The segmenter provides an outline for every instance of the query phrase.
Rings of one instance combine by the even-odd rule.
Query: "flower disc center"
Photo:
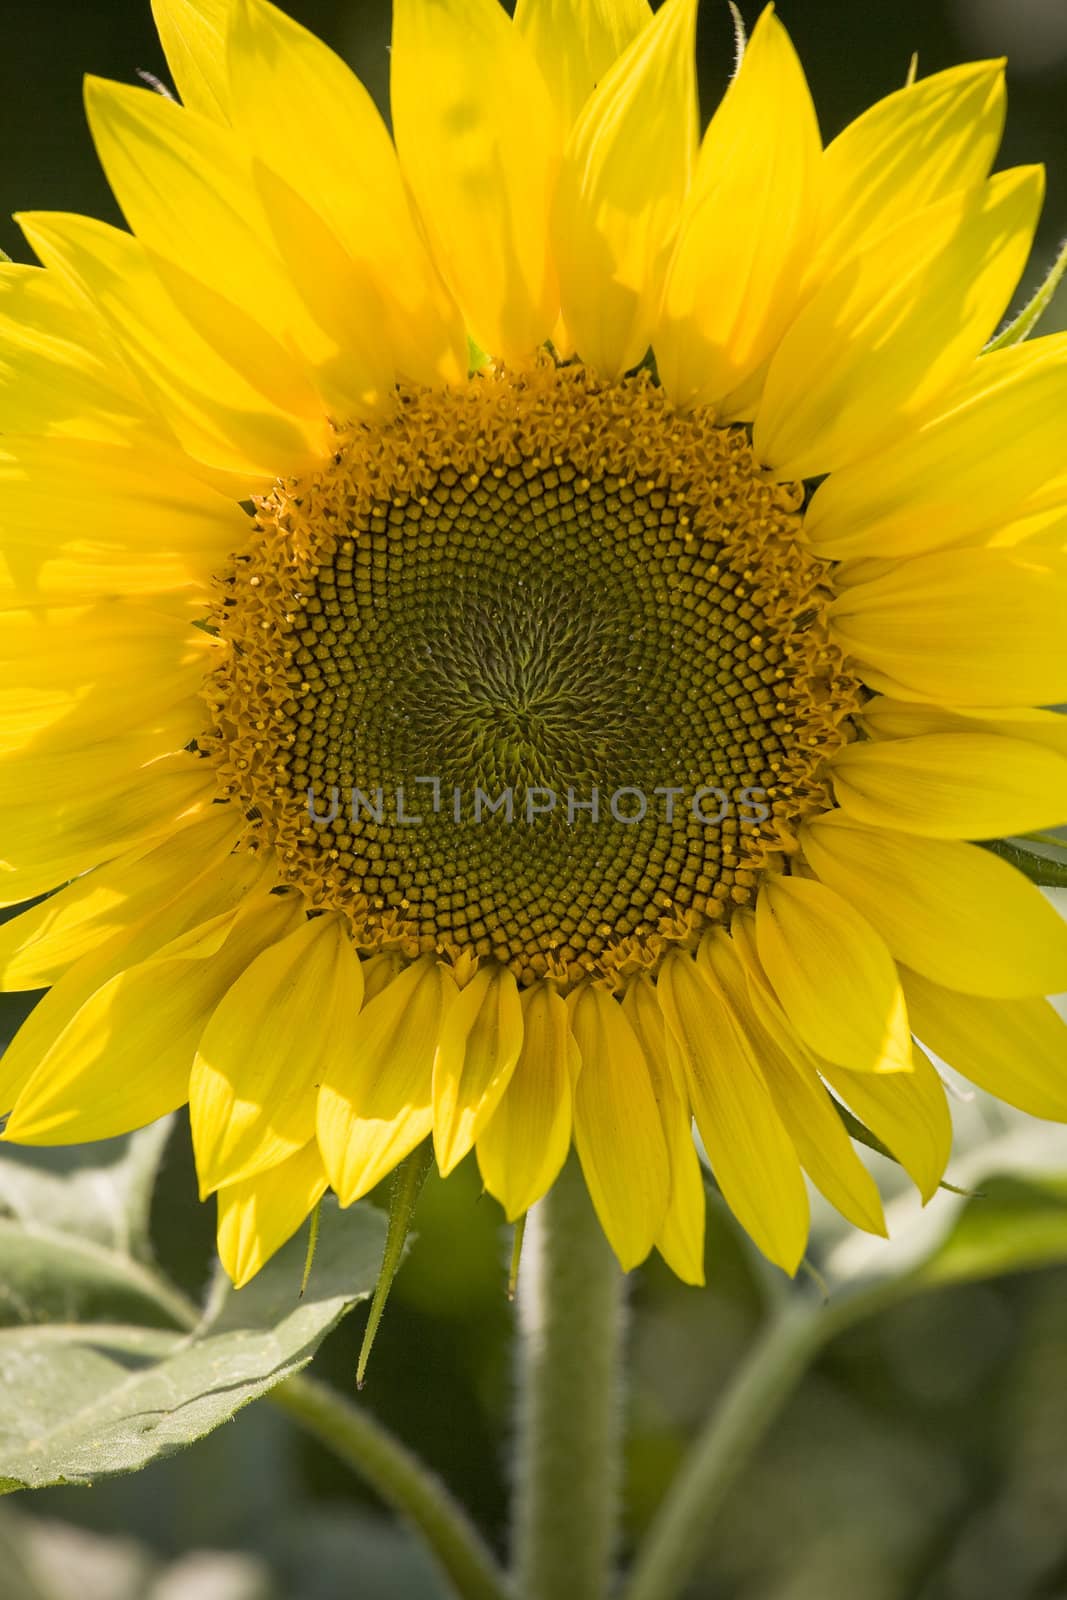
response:
[[[798,487],[768,484],[757,470],[744,430],[674,414],[647,376],[603,386],[582,368],[545,363],[527,373],[478,375],[463,391],[408,393],[391,422],[354,429],[321,475],[280,485],[260,503],[255,535],[228,582],[218,626],[231,648],[210,689],[218,726],[207,739],[229,788],[312,903],[345,909],[359,944],[502,960],[527,983],[548,972],[569,983],[591,973],[614,979],[752,900],[760,869],[790,845],[800,816],[826,800],[817,764],[840,743],[839,725],[856,700],[822,625],[827,573],[797,543]]]

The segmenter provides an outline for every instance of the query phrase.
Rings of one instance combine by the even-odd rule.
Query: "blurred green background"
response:
[[[947,1290],[909,1303],[836,1342],[804,1383],[733,1495],[692,1596],[720,1600],[1067,1600],[1067,1270],[1058,1268]],[[57,1489],[0,1502],[0,1594],[7,1600],[415,1600],[441,1594],[427,1565],[348,1475],[267,1407],[256,1406],[193,1450],[95,1490]],[[513,1312],[504,1295],[506,1237],[468,1162],[447,1184],[430,1179],[419,1211],[419,1238],[400,1277],[373,1360],[365,1401],[444,1474],[498,1547],[505,1545]],[[825,136],[904,79],[913,50],[924,74],[977,55],[1010,54],[1009,124],[1001,163],[1046,161],[1049,195],[1035,263],[1046,264],[1067,228],[1067,4],[1062,0],[788,0],[780,8],[807,65]],[[139,67],[166,76],[146,0],[4,0],[0,90],[0,245],[19,260],[28,254],[9,213],[20,208],[72,209],[116,217],[83,124],[80,82],[86,71],[130,81]],[[630,1539],[645,1525],[682,1450],[753,1332],[760,1270],[716,1209],[709,1245],[709,1291],[686,1290],[655,1263],[635,1278],[630,1341],[635,1380],[626,1496]],[[198,1289],[209,1267],[213,1211],[197,1205],[186,1133],[172,1139],[155,1210],[162,1257],[189,1290]],[[383,104],[388,74],[388,0],[292,0],[287,8],[347,55]],[[727,8],[707,1],[700,24],[701,89],[706,115],[727,78],[733,45]],[[350,1390],[364,1309],[328,1340],[315,1369]],[[971,1142],[994,1132],[1001,1114],[978,1099],[957,1109]],[[0,999],[0,1045],[26,1010],[18,996]]]

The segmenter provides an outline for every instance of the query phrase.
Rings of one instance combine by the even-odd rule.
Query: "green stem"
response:
[[[437,1560],[460,1600],[509,1600],[509,1588],[503,1574],[469,1518],[438,1478],[375,1418],[338,1391],[302,1373],[284,1381],[268,1392],[267,1399],[319,1440],[356,1473],[408,1523]],[[192,1332],[204,1319],[200,1307],[147,1268],[135,1268],[161,1308],[180,1326]],[[227,1292],[221,1275],[216,1280],[219,1292]]]
[[[637,1557],[623,1600],[676,1600],[711,1541],[714,1519],[734,1481],[797,1384],[833,1325],[810,1301],[789,1305],[766,1325],[731,1381],[719,1405],[715,1408],[670,1486]]]
[[[461,1600],[507,1600],[508,1586],[493,1558],[462,1508],[455,1502],[446,1488],[414,1455],[367,1412],[334,1389],[302,1374],[287,1380],[270,1392],[271,1401],[320,1441],[364,1479],[386,1504],[407,1520],[437,1560]]]
[[[578,1164],[573,1156],[545,1199],[529,1215],[518,1289],[520,1335],[517,1457],[514,1512],[516,1591],[521,1600],[601,1600],[608,1594],[616,1543],[620,1484],[621,1424],[620,1363],[624,1314],[622,1276],[593,1211]]]

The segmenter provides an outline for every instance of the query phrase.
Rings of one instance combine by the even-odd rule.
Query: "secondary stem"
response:
[[[269,1390],[268,1400],[319,1440],[356,1473],[410,1525],[437,1560],[461,1600],[511,1600],[507,1580],[468,1516],[442,1482],[371,1414],[334,1389],[309,1376],[297,1374]],[[181,1326],[192,1332],[202,1320],[201,1308],[149,1269],[137,1267],[158,1304]]]
[[[413,1454],[370,1415],[334,1389],[306,1376],[295,1376],[271,1391],[270,1400],[316,1437],[363,1478],[385,1502],[406,1519],[434,1555],[462,1600],[507,1600],[508,1590],[503,1575],[462,1508],[455,1502],[446,1488]]]
[[[531,1212],[525,1238],[518,1293],[520,1332],[517,1458],[514,1511],[516,1592],[524,1600],[604,1600],[610,1583],[619,1508],[621,1423],[620,1362],[624,1311],[622,1275],[595,1217],[578,1164],[573,1156],[546,1198]]]
[[[623,1600],[676,1600],[710,1542],[710,1527],[734,1480],[805,1371],[829,1330],[830,1322],[807,1301],[788,1306],[767,1324],[728,1386],[671,1485],[638,1554]]]

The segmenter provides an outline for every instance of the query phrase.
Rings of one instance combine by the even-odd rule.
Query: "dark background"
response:
[[[837,1342],[817,1365],[733,1495],[693,1594],[696,1600],[1067,1600],[1067,1273],[1050,1270],[942,1292],[899,1309]],[[188,1453],[92,1491],[60,1489],[0,1504],[0,1596],[46,1600],[427,1600],[440,1594],[421,1559],[399,1540],[350,1478],[262,1405]],[[430,1179],[418,1220],[420,1239],[402,1273],[375,1354],[365,1400],[444,1473],[498,1546],[505,1542],[513,1313],[503,1293],[506,1239],[468,1161],[446,1185]],[[914,50],[923,74],[983,54],[1011,54],[1009,124],[1001,163],[1046,161],[1050,192],[1035,261],[1047,262],[1067,228],[1067,0],[798,0],[780,7],[809,71],[826,138],[871,101],[903,82]],[[116,218],[83,123],[80,83],[86,71],[131,81],[139,68],[166,75],[146,0],[0,0],[0,245],[21,260],[28,253],[8,214],[19,208],[73,209]],[[706,1293],[686,1290],[655,1264],[634,1279],[631,1357],[635,1380],[626,1494],[630,1537],[644,1526],[689,1438],[752,1332],[756,1294],[753,1261],[715,1210]],[[205,1276],[211,1247],[212,1208],[197,1206],[186,1133],[172,1141],[157,1210],[163,1256],[192,1289]],[[388,7],[384,0],[290,0],[289,9],[348,56],[383,103],[387,82]],[[705,0],[700,36],[702,99],[707,116],[730,71],[732,36],[726,4]],[[318,1364],[324,1375],[350,1390],[364,1311],[328,1340]],[[30,1546],[53,1577],[15,1580],[6,1552]],[[22,1011],[18,997],[0,998],[0,1045]],[[160,1564],[181,1558],[182,1567],[162,1578]]]

